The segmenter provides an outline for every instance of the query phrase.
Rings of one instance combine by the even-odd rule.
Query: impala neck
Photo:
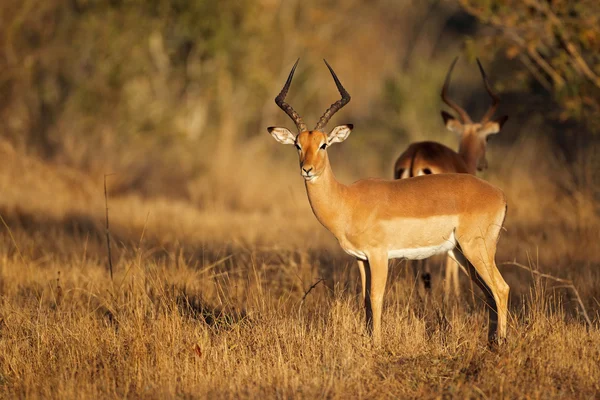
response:
[[[459,146],[459,154],[464,161],[467,167],[469,173],[476,176],[478,163],[480,156],[477,151],[473,150],[468,141],[462,140]]]
[[[344,199],[344,193],[347,187],[336,180],[327,157],[325,170],[321,174],[315,181],[309,182],[305,182],[309,202],[316,217],[322,225],[334,234],[334,236],[338,237],[339,222],[343,216],[346,205]]]

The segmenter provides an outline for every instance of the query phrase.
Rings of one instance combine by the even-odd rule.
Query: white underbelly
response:
[[[456,240],[453,232],[450,237],[438,245],[415,248],[409,248],[393,250],[388,250],[388,259],[401,258],[413,260],[418,260],[428,258],[434,255],[446,253],[456,247]]]

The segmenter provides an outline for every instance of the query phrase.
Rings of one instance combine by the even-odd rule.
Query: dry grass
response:
[[[500,267],[512,289],[509,341],[506,346],[494,352],[485,347],[486,315],[477,290],[473,294],[466,279],[461,278],[465,294],[460,304],[443,304],[436,279],[433,296],[424,296],[405,263],[394,263],[385,300],[383,346],[375,349],[363,329],[363,312],[358,300],[358,275],[353,262],[311,215],[301,183],[288,159],[254,165],[260,177],[277,170],[272,180],[238,181],[231,198],[248,196],[233,211],[210,203],[200,209],[185,201],[144,198],[134,195],[109,199],[116,273],[112,283],[108,277],[103,236],[103,182],[3,149],[0,176],[0,214],[6,223],[0,236],[0,394],[6,398],[132,398],[213,397],[437,398],[445,395],[460,398],[593,398],[600,395],[600,302],[600,250],[595,246],[599,224],[584,194],[579,199],[549,200],[537,190],[555,188],[550,181],[530,178],[523,170],[504,164],[518,180],[505,181],[492,174],[488,178],[506,190],[511,202],[507,231],[501,239],[498,261],[515,259],[552,274],[573,280],[595,325],[587,331],[567,290],[510,266]],[[539,207],[551,207],[551,218],[545,221]],[[302,300],[310,286],[323,277],[321,282]],[[531,196],[528,202],[518,201],[524,195]],[[576,221],[568,217],[578,212]]]

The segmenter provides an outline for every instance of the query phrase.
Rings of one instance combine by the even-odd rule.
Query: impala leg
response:
[[[366,296],[365,298],[367,330],[372,334],[375,346],[381,344],[381,319],[384,295],[388,272],[388,259],[386,254],[369,257],[369,261],[364,265],[369,267],[366,276]]]
[[[494,291],[493,293],[495,301],[497,305],[498,325],[497,339],[501,341],[505,341],[507,336],[508,316],[508,304],[510,288],[501,275],[495,263],[494,259],[487,261],[491,267],[488,267],[491,276],[487,278],[494,284]]]
[[[458,274],[459,270],[459,266],[455,260],[449,255],[446,258],[445,272],[444,291],[445,296],[446,300],[449,300],[452,292],[456,298],[460,297]]]
[[[365,301],[366,287],[366,278],[365,263],[368,263],[368,261],[365,261],[357,259],[361,280],[362,300],[364,303]]]
[[[494,258],[495,252],[495,245],[490,245],[486,248],[481,248],[477,246],[462,247],[462,251],[458,248],[453,251],[454,258],[461,264],[466,267],[472,280],[480,287],[486,297],[486,302],[489,308],[489,318],[488,341],[493,344],[506,339],[508,306],[509,287],[504,280],[496,266]]]
[[[421,276],[426,293],[429,293],[431,290],[431,280],[430,263],[429,259],[422,259],[417,261],[421,266]]]
[[[420,278],[423,283],[424,288],[426,293],[429,293],[431,286],[431,276],[429,266],[426,262],[428,260],[422,259],[417,260],[412,260],[408,261],[412,268],[414,276],[418,279]]]

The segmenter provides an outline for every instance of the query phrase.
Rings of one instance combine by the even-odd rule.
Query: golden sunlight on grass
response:
[[[600,399],[600,37],[598,0],[454,1],[183,0],[2,0],[0,7],[0,399],[325,398]],[[327,130],[346,123],[355,126],[347,141],[327,151],[335,177],[346,185],[362,178],[392,178],[394,162],[413,142],[436,141],[480,163],[483,147],[489,168],[476,174],[504,192],[509,208],[496,252],[496,263],[511,292],[498,285],[501,305],[508,296],[508,340],[500,347],[487,347],[488,314],[482,291],[460,272],[460,298],[444,299],[444,257],[430,258],[432,291],[424,290],[419,264],[395,260],[391,263],[384,298],[380,347],[367,332],[358,263],[314,217],[298,166],[298,150],[275,143],[266,127],[295,125],[274,101],[297,58],[298,67],[286,99],[310,129],[341,96],[323,60],[327,59],[353,100],[331,118]],[[444,196],[451,208],[433,207],[441,217],[486,208],[504,212],[501,195],[470,195],[450,184],[426,196]],[[447,94],[476,121],[484,119],[496,93],[500,100],[493,120],[507,121],[498,133],[493,125],[447,130],[449,104],[440,98],[450,64],[458,57]],[[375,190],[362,192],[370,199],[343,207],[344,197],[322,194],[316,202],[339,209],[370,210],[398,211]],[[437,221],[426,217],[428,230],[403,248],[433,249]],[[113,276],[109,275],[103,180],[107,182]],[[406,203],[398,193],[398,210],[414,215],[421,198]],[[483,217],[495,233],[499,222]],[[360,242],[386,242],[370,235]],[[378,269],[385,270],[383,250]],[[488,74],[483,80],[476,61]]]
[[[509,266],[500,266],[512,290],[508,344],[493,352],[485,346],[487,318],[479,290],[472,291],[463,275],[463,299],[455,305],[442,302],[441,278],[436,273],[433,294],[425,295],[406,263],[393,263],[385,300],[382,347],[374,348],[364,329],[357,268],[310,213],[298,178],[285,176],[271,185],[294,185],[292,191],[270,193],[266,184],[262,202],[277,202],[272,211],[230,211],[218,209],[199,211],[188,202],[128,195],[109,199],[115,275],[111,283],[106,268],[101,179],[93,180],[24,155],[14,156],[0,174],[1,191],[0,208],[4,222],[0,245],[0,388],[5,397],[71,398],[126,397],[162,398],[183,397],[381,398],[488,397],[569,397],[592,398],[600,393],[600,332],[598,328],[598,271],[574,263],[579,259],[598,260],[598,249],[588,247],[585,254],[573,254],[560,236],[537,234],[523,218],[509,220],[500,242],[499,262],[515,259],[552,274],[573,280],[594,323],[587,331],[568,290],[553,286],[552,282]],[[510,182],[509,197],[529,188]],[[565,272],[563,258],[572,256],[573,268]],[[18,175],[26,184],[7,190]],[[583,228],[578,234],[584,239],[591,232]]]

